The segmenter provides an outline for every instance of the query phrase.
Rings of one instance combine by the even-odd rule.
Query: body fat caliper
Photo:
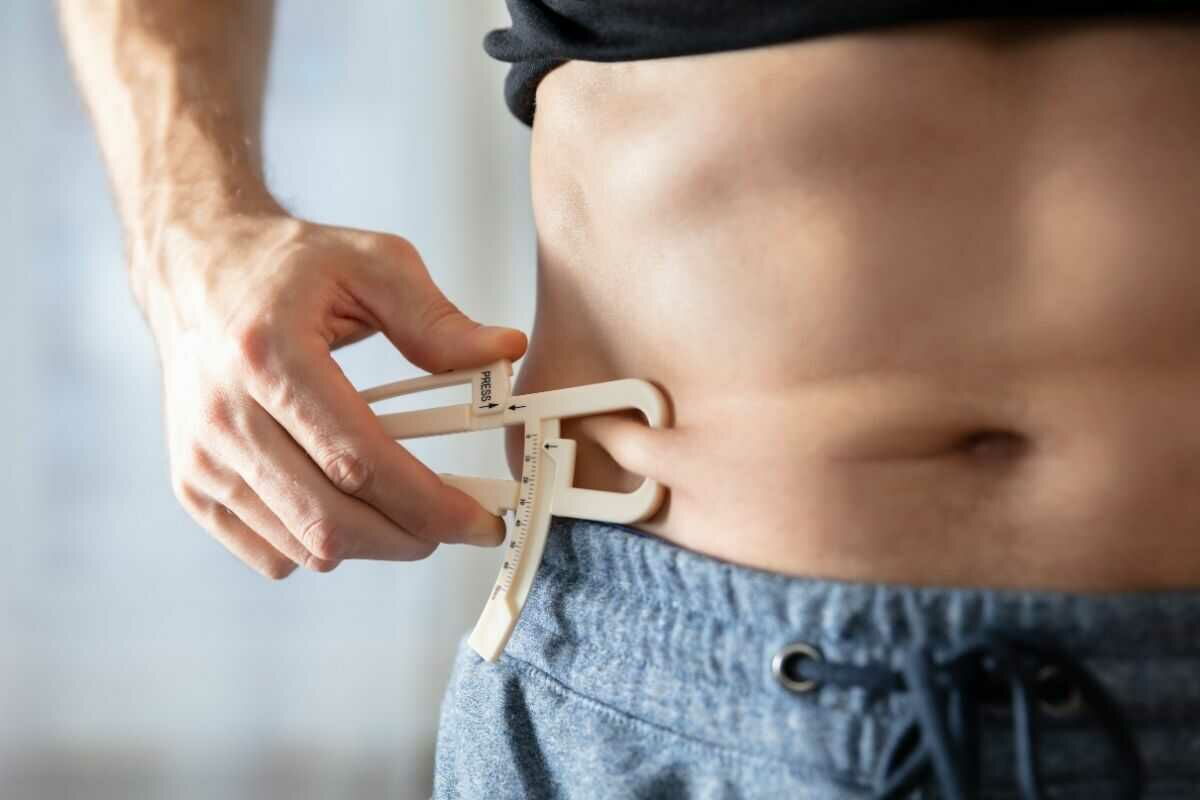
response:
[[[428,375],[360,391],[368,403],[423,391],[471,383],[473,399],[468,403],[413,411],[377,414],[387,434],[396,440],[524,425],[524,451],[520,481],[438,473],[442,481],[474,497],[488,512],[505,516],[508,530],[501,569],[468,642],[481,657],[493,662],[500,656],[515,626],[540,563],[552,515],[626,524],[646,519],[658,511],[665,489],[649,477],[633,492],[612,492],[573,487],[577,442],[560,437],[560,419],[630,409],[641,411],[651,428],[665,427],[668,409],[662,393],[647,380],[623,379],[521,395],[511,396],[512,362],[502,359],[486,367]]]

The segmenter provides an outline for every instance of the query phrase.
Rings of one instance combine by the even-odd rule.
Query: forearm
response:
[[[239,214],[268,214],[280,211],[262,181],[261,114],[273,10],[271,1],[204,0],[60,0],[60,16],[65,39],[81,90],[91,113],[111,179],[124,232],[135,296],[144,304],[145,281],[165,277],[152,274],[166,267],[153,254],[167,246],[164,241],[178,227],[199,231],[212,219]]]

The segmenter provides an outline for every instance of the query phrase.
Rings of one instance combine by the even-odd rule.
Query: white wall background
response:
[[[0,239],[4,280],[0,287],[0,421],[5,458],[0,463],[0,798],[415,798],[428,796],[438,704],[457,640],[472,622],[491,583],[499,553],[448,547],[417,564],[349,562],[327,576],[299,571],[283,583],[269,583],[238,563],[189,519],[170,493],[154,349],[125,283],[118,227],[90,127],[72,84],[48,0],[14,0],[0,4]],[[267,161],[271,186],[290,209],[318,221],[401,233],[416,242],[441,288],[468,314],[488,323],[531,329],[535,275],[527,179],[527,132],[502,106],[503,65],[489,61],[479,45],[484,32],[506,22],[501,1],[448,3],[413,0],[280,0],[267,108]],[[435,470],[506,477],[501,434],[493,432],[413,442],[410,448]],[[379,336],[340,351],[339,362],[359,387],[420,374]],[[419,398],[401,408],[454,399],[444,395]]]

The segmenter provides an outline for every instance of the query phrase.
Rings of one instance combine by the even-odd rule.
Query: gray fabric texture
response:
[[[434,797],[503,799],[682,798],[733,800],[779,797],[850,800],[870,798],[871,777],[889,731],[904,708],[904,692],[870,695],[862,689],[821,686],[806,694],[789,691],[772,675],[771,660],[784,645],[806,641],[830,661],[897,665],[916,640],[947,648],[984,627],[1047,635],[1084,664],[1117,700],[1135,735],[1148,775],[1146,798],[1200,799],[1200,591],[1081,593],[906,586],[797,578],[733,565],[689,552],[625,526],[554,517],[543,561],[520,621],[501,660],[490,665],[462,644],[443,703],[437,750]],[[1111,776],[1113,755],[1085,708],[1073,714],[1043,717],[1037,750],[1049,797],[1100,800],[1118,795]],[[986,799],[1015,798],[1012,721],[1001,709],[984,719],[982,766]]]

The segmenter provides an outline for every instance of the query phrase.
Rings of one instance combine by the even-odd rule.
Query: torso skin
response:
[[[580,421],[565,420],[562,435],[580,440],[576,486],[628,491],[649,474],[669,487],[669,503],[640,530],[730,562],[792,574],[857,580],[1091,590],[1200,586],[1200,23],[1176,16],[1167,20],[959,21],[851,33],[750,50],[630,63],[568,63],[549,74],[539,87],[532,150],[532,190],[539,245],[537,319],[513,391],[523,393],[627,377],[651,379],[669,396],[674,426],[598,442]],[[656,457],[637,475],[608,455],[635,446]],[[521,431],[509,429],[509,463],[519,475]]]

